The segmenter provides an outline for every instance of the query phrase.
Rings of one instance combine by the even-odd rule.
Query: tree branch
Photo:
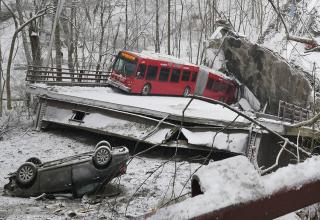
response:
[[[19,27],[16,30],[13,35],[10,48],[8,60],[7,64],[6,79],[7,100],[7,109],[10,110],[12,109],[11,100],[11,94],[10,81],[11,67],[13,56],[14,49],[15,43],[17,37],[19,32],[25,27],[33,21],[40,17],[44,16],[50,8],[46,8],[44,9],[39,11],[35,16],[31,18]]]
[[[291,125],[291,127],[298,128],[304,126],[309,126],[317,122],[320,118],[320,113],[318,113],[318,114],[311,118],[311,119],[304,121]]]

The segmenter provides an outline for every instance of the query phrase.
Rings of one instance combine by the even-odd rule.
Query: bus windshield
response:
[[[130,61],[124,58],[120,57],[118,57],[113,67],[113,68],[117,73],[122,74],[128,76],[132,76],[135,72],[137,64],[137,62]]]

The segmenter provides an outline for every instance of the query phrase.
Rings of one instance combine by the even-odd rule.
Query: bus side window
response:
[[[138,68],[138,69],[137,73],[136,78],[141,79],[143,79],[145,74],[146,69],[146,65],[144,64],[140,64]]]
[[[180,76],[180,70],[178,69],[174,69],[173,68],[171,77],[170,82],[179,82]]]
[[[195,72],[193,72],[192,75],[191,81],[194,82],[196,81],[197,77],[197,73]]]
[[[156,66],[148,66],[148,68],[146,76],[146,80],[155,80],[157,76],[158,67]]]
[[[215,81],[212,89],[214,90],[212,91],[219,92],[225,92],[227,87],[227,85],[223,82],[221,82]]]
[[[214,80],[213,82],[212,91],[217,92],[219,92],[220,84],[219,82]]]
[[[207,85],[206,84],[206,89],[211,90],[212,90],[214,82],[214,80],[210,78],[208,78]]]
[[[183,69],[182,77],[182,81],[189,81],[190,77],[190,71],[184,70]]]
[[[162,67],[160,71],[159,77],[159,81],[166,82],[168,81],[170,72],[170,69],[166,67]]]

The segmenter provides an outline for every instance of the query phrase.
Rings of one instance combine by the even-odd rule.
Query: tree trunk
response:
[[[117,46],[117,40],[119,32],[120,25],[121,21],[121,18],[120,18],[118,23],[116,31],[113,42],[113,54],[115,54]]]
[[[167,44],[168,42],[167,49],[168,55],[172,54],[170,52],[171,47],[170,49],[170,41],[171,29],[170,31],[171,21],[170,22],[171,14],[170,12],[171,8],[171,2],[172,1],[168,0],[168,40]]]
[[[156,0],[156,29],[155,33],[156,31],[155,35],[156,33],[155,46],[155,52],[161,53],[160,52],[160,46],[159,31],[159,0]]]
[[[147,13],[147,11],[146,0],[144,0],[144,15],[148,14]],[[143,48],[146,49],[146,36],[144,33],[143,37],[144,39],[144,43]],[[144,16],[144,28],[145,28],[147,24],[146,20],[146,16]]]
[[[68,65],[69,71],[73,73],[74,71],[74,62],[73,58],[74,50],[74,29],[73,24],[71,23],[69,25],[70,34],[69,32],[68,41]],[[72,2],[71,12],[70,17],[72,23],[74,20],[76,16],[75,11],[75,4],[76,3]]]
[[[79,66],[78,57],[79,59],[78,52],[78,44],[79,32],[77,32],[75,33],[74,44],[74,62],[73,66],[77,67],[76,68],[76,72],[78,72]],[[77,28],[77,20],[76,11],[76,7],[74,7],[74,24]]]
[[[32,64],[31,59],[30,51],[27,39],[27,35],[25,30],[22,30],[21,33],[23,45],[25,53],[26,61],[27,59],[27,64],[30,65]],[[20,0],[16,0],[16,9],[18,13],[19,24],[22,25],[24,23],[22,11],[21,5],[21,1]]]
[[[63,54],[61,50],[61,46],[60,31],[60,27],[59,16],[58,18],[54,34],[55,36],[55,49],[56,57],[55,55],[56,63],[57,73],[57,77],[61,77],[63,75],[61,74],[62,68],[62,62]],[[59,6],[58,5],[58,0],[55,0],[54,3],[55,7]],[[57,81],[62,81],[62,79],[61,78],[57,78]]]
[[[98,54],[99,52],[98,60],[96,68],[96,74],[99,74],[99,71],[101,67],[101,63],[103,54],[102,55],[103,48],[104,36],[106,25],[104,20],[105,10],[106,8],[103,1],[100,4],[100,26],[101,30],[99,44],[99,49]]]
[[[31,47],[33,62],[32,62],[34,66],[42,66],[41,57],[41,53],[39,36],[39,32],[36,21],[32,21],[29,27],[29,35]]]
[[[183,15],[184,7],[183,0],[179,1],[181,2],[181,13],[180,18],[179,29],[179,33],[178,48],[178,56],[180,59],[181,53],[181,45],[182,29]]]
[[[0,117],[2,117],[2,112],[3,106],[2,102],[3,98],[3,89],[2,85],[3,69],[2,65],[3,61],[2,56],[1,43],[0,45]]]
[[[125,43],[124,48],[127,49],[128,33],[128,0],[126,0],[125,3]]]

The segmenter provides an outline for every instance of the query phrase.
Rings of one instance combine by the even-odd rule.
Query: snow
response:
[[[188,219],[196,217],[214,210],[218,210],[229,206],[241,203],[247,203],[251,201],[270,197],[272,194],[289,189],[299,189],[303,184],[307,184],[316,181],[320,181],[320,170],[318,169],[320,165],[320,156],[315,156],[297,165],[290,165],[280,169],[268,175],[261,177],[250,162],[245,156],[237,156],[224,160],[211,163],[207,166],[203,167],[197,171],[194,178],[199,179],[201,191],[205,193],[192,198],[189,198],[181,202],[158,211],[149,219]],[[297,219],[293,213],[288,215],[278,219]]]
[[[47,95],[50,97],[50,93],[55,94],[67,95],[71,98],[73,97],[77,97],[117,104],[121,105],[125,105],[134,107],[147,109],[172,115],[176,115],[181,116],[184,109],[188,102],[189,102],[190,98],[178,97],[152,96],[148,96],[130,95],[118,92],[114,92],[111,88],[95,87],[91,88],[79,87],[65,87],[54,86],[50,87],[47,87],[48,91]],[[219,105],[211,104],[203,101],[197,100],[193,100],[193,101],[185,112],[185,116],[195,118],[203,118],[211,120],[226,121],[230,121],[234,120],[237,116],[237,114],[230,110],[226,108]],[[235,122],[246,122],[248,121],[240,116]]]
[[[318,0],[311,0],[307,5],[307,11],[310,12],[317,6],[319,6],[319,4]]]
[[[196,65],[186,61],[182,59],[177,58],[177,57],[161,53],[156,53],[151,51],[145,50],[144,49],[141,53],[133,52],[129,52],[146,59],[155,59],[160,60],[166,62],[172,62],[183,65],[187,65],[195,67],[197,67]]]
[[[290,213],[288,214],[283,216],[275,219],[276,220],[300,220],[299,216],[298,216],[294,213]]]
[[[249,133],[239,133],[241,132],[228,134],[222,132],[216,133],[218,132],[205,131],[207,132],[193,132],[183,128],[182,131],[183,135],[186,137],[189,144],[206,146],[212,148],[243,154],[245,153],[245,150],[247,146],[248,134]]]
[[[213,210],[217,210],[224,207],[237,203],[254,200],[263,196],[264,188],[261,182],[258,174],[251,163],[243,156],[238,156],[225,160],[211,163],[207,166],[200,169],[196,174],[200,178],[201,184],[201,189],[204,193],[192,198],[188,198],[180,203],[175,204],[170,207],[160,210],[149,219],[189,219],[195,217]]]
[[[177,197],[180,193],[184,194],[190,191],[189,177],[201,164],[185,162],[187,161],[176,162],[177,168],[175,179],[173,178],[175,174],[175,162],[159,157],[135,157],[128,166],[127,173],[120,178],[114,179],[111,183],[106,186],[101,199],[90,196],[72,200],[66,199],[60,199],[39,201],[35,201],[34,198],[17,198],[0,195],[0,218],[9,219],[67,219],[67,212],[74,211],[78,218],[93,219],[105,218],[110,219],[128,219],[125,216],[125,209],[129,200],[134,193],[138,191],[129,204],[126,216],[138,216],[146,212],[157,209],[171,198],[171,194]],[[9,181],[5,178],[7,174],[16,170],[24,161],[30,157],[35,156],[39,157],[42,161],[48,161],[92,150],[97,142],[102,141],[98,137],[90,135],[86,132],[82,132],[66,129],[59,130],[55,129],[44,132],[36,132],[27,126],[15,128],[4,135],[4,140],[0,142],[0,185],[1,187]],[[139,185],[146,179],[146,182],[139,190],[138,189]],[[120,195],[112,196],[107,195],[118,193]],[[97,198],[97,204],[89,202],[94,202]],[[174,180],[176,186],[172,186]],[[185,188],[181,190],[185,184]]]
[[[263,176],[261,180],[265,183],[266,193],[271,194],[289,188],[294,188],[299,189],[303,185],[315,181],[320,180],[320,172],[319,168],[320,164],[320,157],[316,156],[308,159],[304,162],[296,165],[291,164],[286,167],[278,169],[278,170],[270,175]]]
[[[221,26],[219,26],[213,33],[209,38],[208,40],[210,41],[211,40],[221,39],[223,37],[221,31],[222,30],[225,28]]]

